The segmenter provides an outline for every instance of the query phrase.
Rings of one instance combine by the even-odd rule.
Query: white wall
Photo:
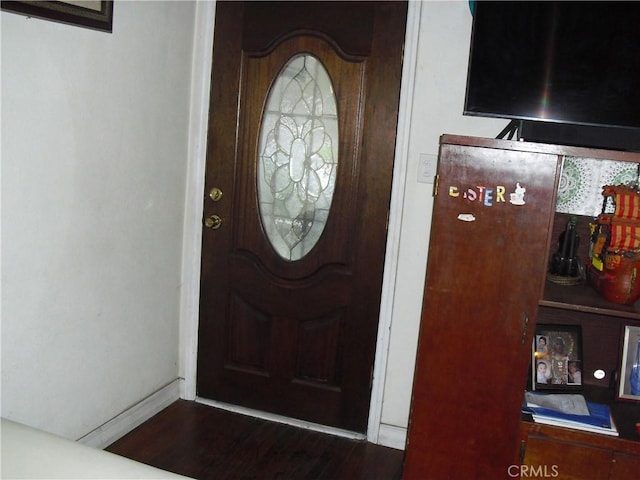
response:
[[[453,1],[422,1],[412,117],[410,130],[409,151],[398,268],[386,375],[381,423],[394,427],[407,428],[410,402],[426,265],[432,205],[433,184],[417,183],[419,154],[437,155],[439,136],[445,133],[495,137],[508,122],[500,120],[462,116],[464,100],[472,18],[467,0]]]
[[[115,2],[113,34],[109,34],[2,12],[2,416],[75,440],[178,378],[180,285],[191,71],[195,5],[190,2],[124,2]]]

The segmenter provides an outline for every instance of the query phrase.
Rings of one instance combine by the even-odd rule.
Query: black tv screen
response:
[[[640,2],[603,2],[581,1],[557,2],[546,1],[534,2],[477,1],[473,6],[474,15],[464,114],[471,115],[594,126],[640,128]]]

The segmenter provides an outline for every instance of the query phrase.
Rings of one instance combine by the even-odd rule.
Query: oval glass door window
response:
[[[305,54],[293,57],[279,73],[269,93],[262,121],[259,141],[257,177],[260,212],[264,230],[273,248],[286,261],[296,261],[302,259],[317,243],[325,227],[330,211],[335,186],[338,161],[338,121],[335,95],[332,83],[326,70],[319,60],[311,55]]]

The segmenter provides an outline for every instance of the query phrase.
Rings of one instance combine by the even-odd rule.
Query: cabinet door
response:
[[[529,366],[531,341],[537,308],[544,282],[548,232],[555,208],[553,204],[558,162],[556,155],[446,144],[441,146],[438,170],[439,179],[434,206],[428,264],[405,465],[405,479],[440,478],[447,472],[458,478],[501,478],[506,476],[509,465],[514,463],[521,404]]]
[[[527,441],[525,456],[520,468],[521,478],[555,478],[565,480],[603,479],[608,479],[612,463],[612,451],[583,445],[530,436]],[[628,479],[632,477],[623,477]]]
[[[624,480],[637,479],[640,474],[640,457],[618,453],[614,453],[613,462],[611,470],[610,480]]]

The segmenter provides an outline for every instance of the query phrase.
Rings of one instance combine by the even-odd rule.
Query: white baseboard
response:
[[[404,450],[407,436],[407,428],[384,424],[380,424],[379,429],[378,444],[392,448]]]
[[[96,448],[103,449],[123,436],[180,398],[180,384],[183,379],[175,379],[175,380],[115,417],[78,440],[79,443]]]

